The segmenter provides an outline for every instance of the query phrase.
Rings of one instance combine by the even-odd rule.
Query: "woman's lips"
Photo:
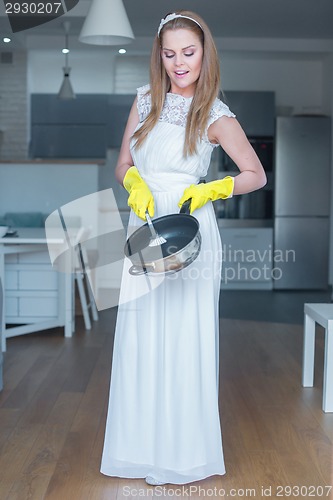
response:
[[[185,72],[175,72],[175,76],[178,78],[182,78],[186,76],[189,72],[187,71],[183,71]]]

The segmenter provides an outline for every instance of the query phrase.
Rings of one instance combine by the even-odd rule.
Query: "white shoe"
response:
[[[151,476],[147,476],[145,479],[146,483],[152,485],[156,486],[157,485],[163,485],[168,483],[162,482],[161,482],[157,480],[153,477]]]

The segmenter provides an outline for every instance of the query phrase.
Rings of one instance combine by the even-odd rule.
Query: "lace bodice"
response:
[[[163,109],[158,122],[150,132],[140,147],[136,148],[133,138],[130,145],[132,158],[140,173],[148,184],[151,190],[168,192],[177,189],[181,191],[182,187],[197,182],[201,177],[205,177],[209,167],[212,151],[219,144],[214,144],[209,141],[207,134],[208,126],[220,117],[225,115],[231,117],[235,116],[222,101],[216,99],[211,109],[207,126],[202,139],[198,141],[196,153],[185,158],[183,152],[184,146],[186,121],[192,98],[186,98],[177,94],[167,93]],[[136,127],[139,128],[150,111],[151,107],[151,97],[148,92],[149,84],[137,89],[138,98],[137,105],[140,121]]]
[[[159,119],[159,121],[177,125],[185,128],[186,126],[187,115],[192,101],[192,97],[187,98],[177,94],[171,93],[167,93],[163,109]],[[230,111],[229,107],[220,100],[216,98],[212,107],[204,136],[204,140],[208,142],[207,130],[212,123],[222,116],[236,117],[236,115]],[[146,118],[150,111],[151,107],[151,96],[148,92],[150,87],[149,84],[137,89],[138,101],[138,109],[140,121],[141,122]],[[218,146],[218,144],[212,144],[212,146]]]

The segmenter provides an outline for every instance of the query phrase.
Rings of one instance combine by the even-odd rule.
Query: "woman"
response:
[[[117,180],[128,190],[131,210],[129,225],[135,228],[145,222],[145,210],[157,217],[178,212],[183,202],[191,197],[191,213],[199,220],[202,243],[200,254],[192,264],[178,273],[166,276],[156,284],[156,278],[132,276],[127,272],[129,264],[125,261],[114,345],[109,405],[101,470],[106,475],[131,478],[145,478],[148,484],[184,484],[216,474],[223,475],[225,471],[218,404],[219,347],[218,308],[221,272],[221,242],[212,203],[217,198],[225,199],[263,187],[267,181],[264,170],[235,116],[218,97],[220,78],[218,55],[209,29],[202,18],[190,11],[178,11],[162,19],[153,44],[149,85],[139,89],[128,119],[116,169]],[[207,183],[197,183],[207,173],[213,148],[221,145],[241,170],[238,175]]]

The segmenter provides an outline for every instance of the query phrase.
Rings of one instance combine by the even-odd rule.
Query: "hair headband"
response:
[[[201,24],[200,26],[199,22],[192,18],[191,17],[180,14],[173,13],[168,15],[163,19],[162,18],[157,32],[158,38],[161,30],[165,24],[174,19],[179,18],[185,18],[190,20],[197,24],[203,31]]]

